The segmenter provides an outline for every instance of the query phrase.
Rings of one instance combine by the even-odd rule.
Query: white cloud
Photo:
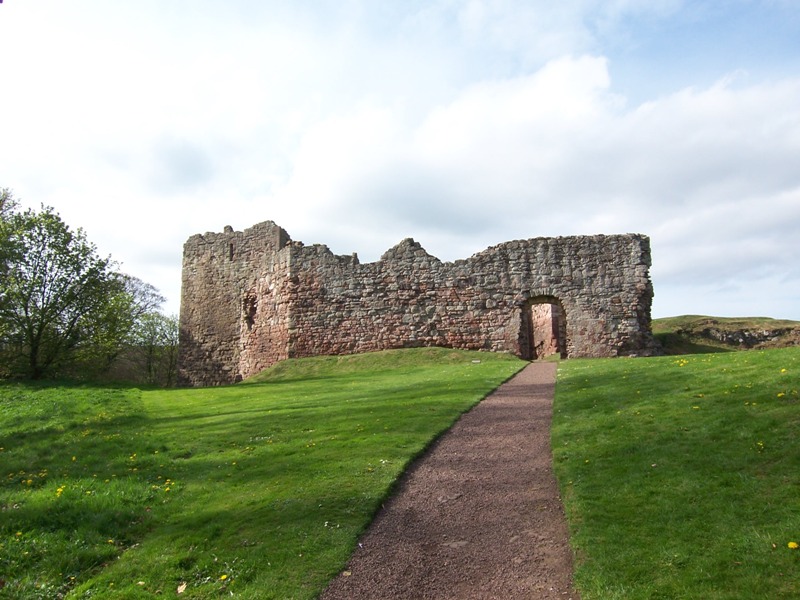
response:
[[[800,276],[794,262],[800,222],[800,81],[790,70],[768,80],[732,66],[716,80],[632,102],[614,81],[616,48],[636,48],[641,23],[648,34],[690,9],[680,0],[583,0],[571,3],[458,0],[407,3],[317,2],[302,6],[244,0],[166,4],[153,0],[116,6],[95,0],[73,2],[7,0],[0,9],[0,54],[16,58],[0,63],[0,78],[10,91],[0,97],[0,186],[11,186],[29,205],[50,204],[133,274],[160,287],[177,311],[181,246],[189,235],[232,225],[239,230],[266,219],[277,221],[295,238],[373,260],[404,237],[413,236],[436,256],[452,261],[508,239],[538,236],[636,231],[652,236],[657,314],[697,312],[692,303],[706,298],[743,308],[756,299],[747,290],[762,289],[762,296],[797,297]],[[800,318],[797,305],[773,303],[774,315]],[[654,63],[650,77],[660,78],[660,63]],[[701,23],[701,12],[682,17]]]
[[[797,135],[800,112],[800,80],[742,87],[725,80],[704,90],[688,89],[630,110],[612,93],[605,59],[594,57],[556,60],[530,76],[473,85],[449,104],[436,107],[417,128],[404,129],[402,112],[372,107],[311,129],[294,159],[296,169],[286,189],[275,197],[288,205],[308,207],[310,222],[318,219],[325,225],[310,229],[314,240],[329,243],[342,253],[367,248],[368,258],[374,259],[394,241],[413,234],[433,253],[450,261],[506,239],[542,235],[637,231],[651,235],[655,254],[654,277],[668,285],[688,281],[709,284],[793,274],[793,253],[782,251],[800,235],[800,175],[793,166],[800,158]],[[366,240],[358,231],[370,231]]]

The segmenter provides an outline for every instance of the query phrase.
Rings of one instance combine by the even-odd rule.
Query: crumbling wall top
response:
[[[360,264],[357,255],[335,255],[325,244],[303,245],[272,221],[264,221],[240,232],[227,225],[221,233],[194,234],[185,244],[181,309],[180,371],[182,383],[197,385],[226,383],[252,374],[283,358],[355,352],[424,345],[511,352],[527,358],[536,354],[534,325],[547,313],[562,356],[611,356],[652,353],[655,344],[650,329],[650,310],[653,293],[648,270],[651,263],[649,237],[639,234],[602,235],[520,239],[501,243],[454,262],[444,262],[427,252],[418,241],[408,237],[384,253],[377,262]],[[548,312],[533,308],[540,304],[552,305]]]

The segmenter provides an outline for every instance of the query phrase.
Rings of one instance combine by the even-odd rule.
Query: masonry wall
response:
[[[270,274],[288,271],[288,265],[281,263],[280,251],[290,240],[285,231],[271,222],[264,222],[239,233],[226,226],[224,233],[208,233],[191,236],[185,244],[183,257],[178,370],[178,380],[181,385],[216,385],[233,382],[241,378],[240,363],[255,362],[251,352],[244,352],[241,342],[242,332],[248,328],[247,317],[252,313],[251,300],[257,306],[269,305],[274,317],[261,325],[273,338],[269,349],[259,349],[269,356],[270,364],[288,357],[288,340],[284,324],[288,318],[288,307],[275,299],[275,294],[270,293]],[[246,290],[265,289],[261,297],[247,296]],[[282,282],[285,277],[277,276]]]
[[[192,385],[213,385],[247,378],[283,358],[360,352],[416,346],[436,346],[510,352],[530,359],[532,306],[539,302],[554,303],[563,311],[567,356],[595,357],[653,353],[655,347],[650,330],[650,309],[653,292],[649,277],[650,255],[648,238],[640,235],[586,236],[509,241],[465,259],[447,264],[428,254],[419,244],[408,238],[384,254],[378,262],[361,264],[355,256],[336,256],[324,246],[291,242],[285,232],[271,222],[240,232],[192,236],[184,248],[184,284],[181,319],[181,383]],[[230,243],[248,250],[226,263],[216,253],[229,251]],[[257,240],[266,233],[273,240],[263,244]]]

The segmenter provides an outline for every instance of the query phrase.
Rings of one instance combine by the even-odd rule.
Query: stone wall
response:
[[[507,242],[450,264],[433,257],[412,239],[404,240],[373,263],[360,264],[356,256],[336,256],[323,245],[306,246],[290,240],[285,231],[269,221],[242,232],[209,233],[188,239],[184,248],[181,324],[180,381],[186,385],[217,385],[246,378],[287,357],[352,353],[416,346],[437,346],[513,353],[526,358],[536,358],[537,304],[553,305],[560,314],[555,350],[568,357],[595,357],[653,353],[655,347],[650,329],[650,309],[653,292],[649,276],[650,254],[648,237],[640,235],[587,236],[531,239]]]
[[[235,232],[228,226],[223,233],[207,233],[190,237],[185,244],[183,257],[178,376],[179,385],[214,385],[233,382],[241,378],[240,366],[241,361],[252,362],[254,358],[243,351],[241,340],[243,330],[249,326],[248,319],[252,313],[251,301],[255,308],[269,303],[270,295],[265,293],[263,298],[248,296],[244,293],[254,288],[254,284],[281,270],[282,249],[290,242],[289,237],[283,229],[270,222],[264,222],[242,232]],[[273,302],[272,311],[274,318],[272,322],[261,325],[275,335],[276,343],[270,346],[271,364],[288,357],[284,344],[281,352],[280,338],[287,336],[285,323],[288,319],[288,306]]]

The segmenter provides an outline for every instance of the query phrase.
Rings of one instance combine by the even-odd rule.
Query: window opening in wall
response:
[[[553,297],[540,297],[531,299],[522,309],[520,339],[520,354],[523,359],[530,360],[543,359],[553,355],[558,355],[562,358],[567,358],[566,327],[566,314],[560,301]]]
[[[248,332],[251,331],[255,323],[255,318],[257,311],[257,300],[255,296],[249,295],[244,298],[243,305],[243,316]]]
[[[232,243],[230,243],[229,248],[229,259],[231,262],[234,258],[234,244]]]

